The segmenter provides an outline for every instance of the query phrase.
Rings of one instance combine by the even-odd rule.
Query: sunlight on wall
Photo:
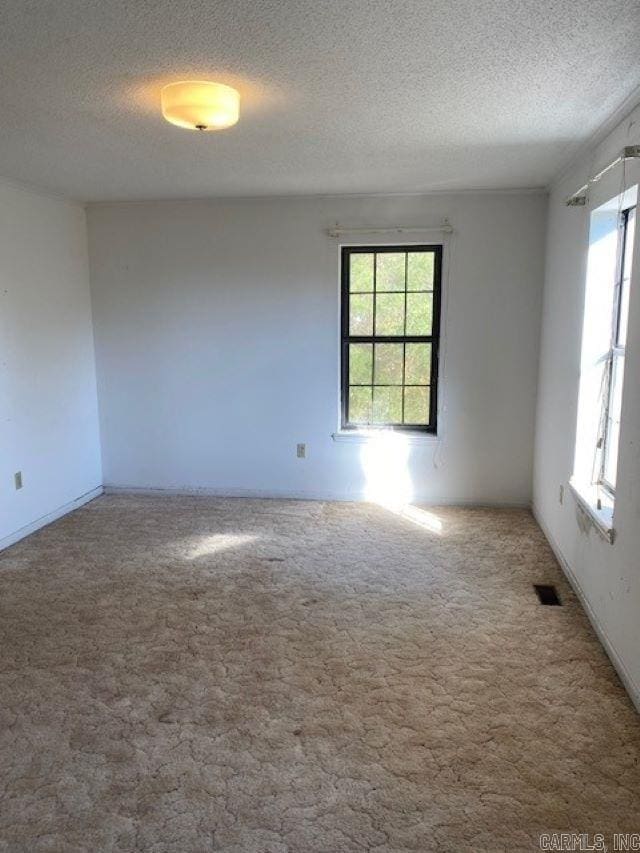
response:
[[[242,546],[256,540],[257,536],[253,535],[216,534],[214,535],[201,537],[197,544],[188,551],[187,558],[192,560],[201,557],[217,553]]]
[[[581,484],[589,484],[594,476],[595,456],[599,425],[603,379],[610,344],[612,311],[618,236],[617,209],[596,210],[591,217],[582,341],[581,368],[574,466],[574,476]]]
[[[398,516],[415,524],[438,534],[442,533],[442,521],[433,513],[411,505],[413,497],[413,485],[408,466],[410,448],[408,436],[392,431],[381,431],[372,435],[362,449],[360,458],[365,477],[365,500],[378,504]]]
[[[361,450],[361,463],[365,476],[365,499],[389,508],[400,507],[410,502],[413,496],[413,486],[408,466],[409,454],[409,444],[406,436],[398,432],[380,430],[380,432],[372,435]]]

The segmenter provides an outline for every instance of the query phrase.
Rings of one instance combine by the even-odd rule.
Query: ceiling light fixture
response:
[[[239,92],[231,87],[220,83],[199,81],[185,81],[166,85],[161,92],[161,105],[164,118],[169,122],[180,127],[204,131],[227,128],[237,123],[239,116]]]

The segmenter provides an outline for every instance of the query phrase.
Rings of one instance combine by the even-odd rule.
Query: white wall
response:
[[[109,486],[172,489],[206,489],[225,493],[360,498],[368,495],[362,445],[333,442],[331,435],[338,427],[339,389],[339,245],[322,230],[338,222],[347,226],[432,225],[449,216],[456,230],[450,246],[450,265],[443,284],[447,303],[439,441],[409,445],[407,467],[412,493],[425,500],[527,503],[530,497],[546,196],[522,193],[343,198],[236,200],[95,205],[89,208],[89,242],[105,484]],[[382,454],[397,474],[403,451]],[[308,459],[296,459],[296,442],[307,443]],[[432,235],[411,235],[414,240],[434,240]]]
[[[614,513],[615,544],[611,545],[586,523],[566,485],[572,473],[575,443],[589,220],[590,210],[621,191],[622,169],[613,170],[605,179],[592,187],[589,208],[566,207],[563,200],[618,154],[624,145],[640,142],[640,109],[636,111],[596,147],[586,152],[554,188],[550,198],[547,246],[547,264],[542,331],[534,483],[534,510],[581,597],[633,698],[640,705],[640,386],[640,253],[636,250],[632,283],[616,501]],[[632,163],[627,164],[627,183],[638,179],[640,170]],[[559,485],[565,484],[565,502],[559,503]]]
[[[0,547],[9,544],[101,484],[101,471],[92,327],[88,272],[85,213],[81,207],[0,182]],[[14,489],[14,472],[22,471],[24,486],[19,492]]]

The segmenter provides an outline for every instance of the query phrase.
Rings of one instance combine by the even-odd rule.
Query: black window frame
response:
[[[441,319],[443,244],[395,244],[391,245],[357,245],[341,247],[341,429],[345,431],[362,430],[389,430],[405,432],[437,434],[439,353],[440,345]],[[434,261],[432,327],[430,335],[404,335],[384,336],[375,334],[375,295],[374,302],[373,335],[349,335],[350,255],[355,254],[407,253],[421,251],[434,253]],[[429,421],[427,425],[382,423],[371,424],[353,423],[348,422],[349,371],[349,344],[356,343],[431,343],[431,365],[429,405]],[[375,267],[374,263],[374,290],[375,294]],[[406,302],[405,298],[405,327],[406,323]]]

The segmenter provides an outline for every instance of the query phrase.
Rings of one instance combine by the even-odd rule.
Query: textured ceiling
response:
[[[0,174],[84,200],[133,199],[222,195],[391,192],[460,188],[543,186],[570,155],[640,84],[640,0],[245,0],[2,0],[0,14]],[[159,116],[159,89],[165,82],[196,77],[234,83],[244,95],[239,125],[224,132],[199,134],[170,126]]]

